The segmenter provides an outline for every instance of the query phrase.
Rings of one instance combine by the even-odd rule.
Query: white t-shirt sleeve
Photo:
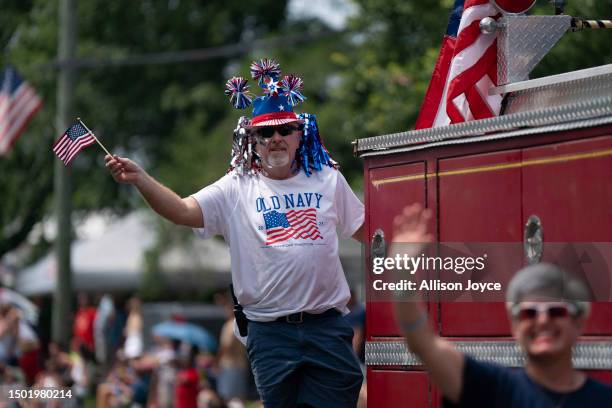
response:
[[[204,228],[195,228],[193,229],[197,236],[204,239],[212,237],[216,235],[225,235],[228,217],[231,210],[228,200],[229,191],[231,187],[231,175],[227,174],[216,182],[202,189],[191,196],[195,198],[201,209],[204,222]]]
[[[338,221],[337,225],[339,234],[343,238],[349,238],[363,225],[364,219],[364,206],[354,193],[350,187],[342,174],[338,170],[337,175],[335,198],[335,204]]]

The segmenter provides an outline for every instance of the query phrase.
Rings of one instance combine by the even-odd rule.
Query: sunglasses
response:
[[[277,131],[283,138],[291,134],[295,131],[301,131],[305,128],[303,124],[298,125],[291,125],[271,126],[261,127],[256,129],[255,132],[256,135],[265,139],[272,138]]]
[[[516,305],[512,310],[512,314],[513,318],[519,321],[530,321],[536,319],[540,313],[546,313],[549,319],[564,318],[570,316],[574,317],[578,315],[578,308],[573,304],[559,304],[540,303],[527,306]]]

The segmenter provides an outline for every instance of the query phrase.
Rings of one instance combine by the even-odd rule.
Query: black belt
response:
[[[335,309],[332,308],[325,311],[326,312],[315,314],[316,313],[299,312],[284,316],[279,317],[274,321],[292,323],[296,324],[318,319],[335,316],[339,316],[341,313]]]

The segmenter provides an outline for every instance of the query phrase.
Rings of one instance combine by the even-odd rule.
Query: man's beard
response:
[[[287,151],[273,151],[268,154],[266,160],[263,160],[264,165],[269,168],[285,167],[289,162],[290,158]]]

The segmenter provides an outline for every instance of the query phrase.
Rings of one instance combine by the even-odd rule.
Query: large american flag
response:
[[[316,209],[312,208],[303,210],[290,210],[285,213],[274,210],[264,214],[264,218],[266,229],[266,245],[270,245],[285,241],[291,238],[300,239],[307,239],[314,240],[323,238],[318,229],[316,218]]]
[[[486,35],[481,33],[479,25],[481,20],[486,17],[499,18],[498,10],[487,0],[455,0],[454,8],[435,68],[416,125],[416,129],[435,127],[498,115],[501,107],[502,95],[488,95],[488,90],[497,85],[497,47],[495,34]]]
[[[78,122],[69,127],[66,131],[53,145],[53,150],[59,158],[63,161],[65,165],[68,165],[77,154],[86,147],[92,144],[96,141],[92,133],[84,127],[82,123]]]
[[[37,94],[33,87],[21,78],[15,69],[9,66],[3,71],[0,92],[0,155],[4,155],[8,153],[16,140],[23,132],[30,121],[43,104],[42,100]]]

